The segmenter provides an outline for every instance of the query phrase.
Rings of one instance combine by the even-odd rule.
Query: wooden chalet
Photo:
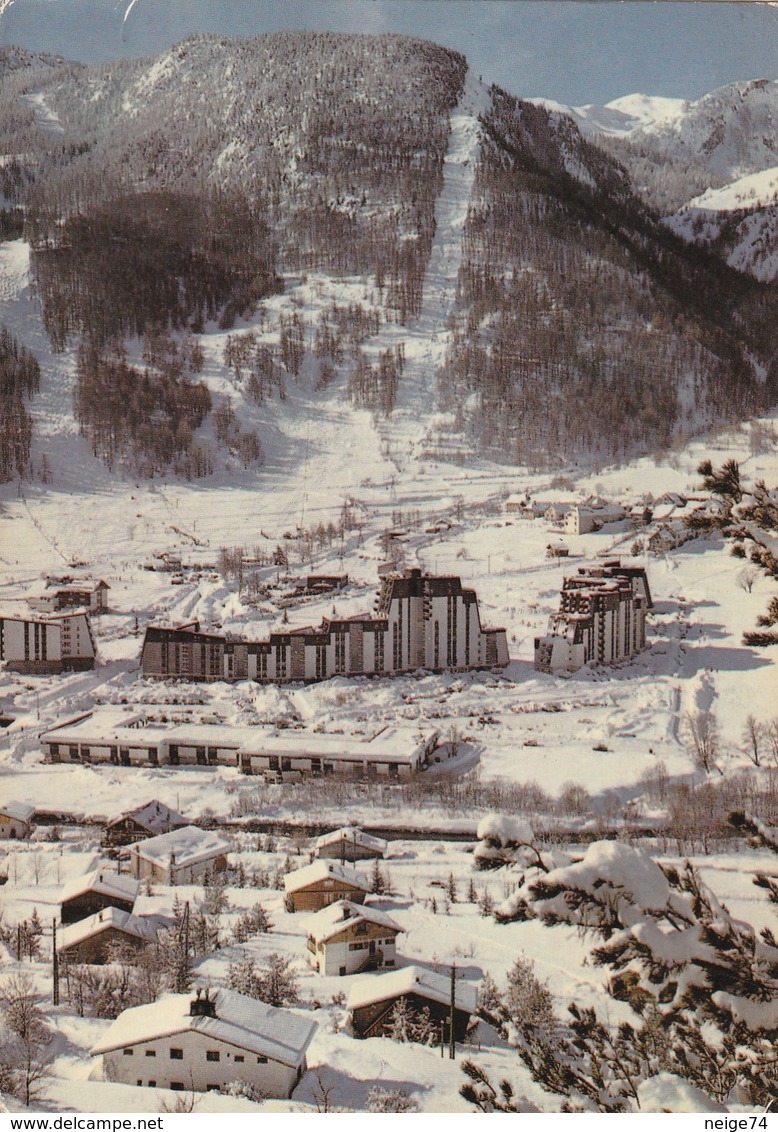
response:
[[[286,875],[284,879],[288,911],[317,911],[339,900],[347,900],[361,905],[371,888],[366,878],[347,866],[330,860],[317,860]]]
[[[387,1035],[392,1031],[397,1003],[403,1000],[410,1013],[416,1016],[427,1010],[433,1026],[440,1027],[442,1040],[447,1043],[450,1033],[451,1001],[451,985],[449,977],[417,966],[409,966],[381,975],[358,980],[351,989],[347,1003],[355,1036],[361,1038]],[[463,1041],[477,1009],[477,989],[470,984],[458,980],[455,984],[454,1011],[454,1039],[459,1042]]]
[[[159,801],[153,800],[144,805],[124,813],[106,824],[102,841],[103,845],[109,847],[119,847],[156,836],[187,825],[187,819]]]
[[[187,825],[161,835],[131,844],[129,849],[130,873],[138,880],[146,879],[152,882],[171,885],[200,883],[227,869],[227,855],[231,846],[215,833]]]
[[[369,971],[375,971],[394,967],[396,962],[396,937],[403,929],[390,917],[379,909],[345,900],[340,900],[322,909],[301,924],[308,936],[307,946],[309,963],[322,975],[342,976]]]
[[[316,840],[316,857],[343,861],[370,860],[385,858],[388,847],[387,841],[364,832],[356,826],[351,826],[325,833]]]
[[[62,924],[66,925],[78,922],[106,908],[113,907],[128,913],[133,911],[140,887],[138,880],[103,869],[96,869],[91,872],[77,878],[65,885],[62,890],[60,898]]]
[[[115,907],[107,907],[93,915],[65,927],[60,931],[57,941],[57,952],[62,959],[68,962],[100,965],[111,961],[117,953],[140,950],[156,939],[156,930],[147,920]]]

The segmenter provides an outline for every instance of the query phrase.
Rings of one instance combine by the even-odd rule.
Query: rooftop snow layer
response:
[[[320,881],[333,878],[365,892],[370,892],[370,885],[364,876],[347,866],[331,860],[321,859],[288,874],[284,878],[285,892],[294,892]]]
[[[95,1055],[189,1031],[224,1042],[293,1067],[300,1065],[317,1027],[316,1023],[287,1011],[272,1007],[231,990],[219,989],[215,995],[216,1017],[189,1015],[193,994],[168,994],[153,1003],[125,1010],[90,1051]]]
[[[94,892],[112,898],[135,903],[141,884],[135,879],[103,869],[97,869],[72,880],[64,885],[60,897],[60,903],[64,903],[88,892]]]
[[[317,941],[325,942],[346,928],[353,926],[360,922],[369,922],[394,932],[400,932],[404,930],[388,915],[376,908],[366,905],[358,905],[346,900],[340,900],[324,908],[302,922],[301,928]]]
[[[176,867],[189,866],[229,852],[231,846],[214,832],[205,830],[189,825],[134,844],[130,851],[145,859],[160,863],[170,864],[174,862]]]
[[[115,907],[108,907],[95,914],[75,923],[62,928],[58,935],[57,950],[65,950],[112,928],[133,937],[150,942],[156,937],[156,930],[147,920]]]
[[[366,1005],[413,994],[447,1005],[450,1003],[451,991],[450,977],[418,966],[409,966],[385,974],[363,978],[354,983],[348,997],[347,1006],[350,1011]],[[468,983],[457,980],[455,990],[455,1007],[472,1015],[477,1009],[477,989]]]

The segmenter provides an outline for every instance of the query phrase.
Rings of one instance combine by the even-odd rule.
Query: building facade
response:
[[[156,932],[152,925],[145,919],[113,907],[108,907],[97,913],[63,928],[57,938],[57,951],[61,958],[68,962],[101,965],[111,961],[118,954],[141,950],[156,939]]]
[[[349,867],[330,860],[316,860],[310,864],[287,874],[284,878],[287,910],[291,912],[309,911],[315,912],[338,901],[349,901],[353,904],[362,904],[370,890],[370,885],[366,878]]]
[[[96,649],[88,614],[82,610],[69,613],[21,616],[0,614],[0,661],[5,661],[8,669],[25,674],[58,674],[65,671],[94,669]]]
[[[373,614],[323,620],[321,626],[271,633],[267,641],[249,642],[201,632],[196,622],[180,627],[148,626],[142,652],[142,674],[155,678],[182,678],[196,680],[252,680],[262,683],[313,682],[339,675],[394,675],[422,668],[434,671],[504,667],[509,661],[505,629],[482,627],[475,590],[463,588],[460,578],[426,575],[417,567],[383,577]]]
[[[645,571],[642,567],[621,567],[618,562],[609,562],[600,567],[580,568],[577,574],[564,579],[559,611],[551,617],[548,634],[535,640],[535,668],[542,672],[575,671],[587,664],[613,664],[633,657],[645,648],[646,612],[652,600]]]
[[[390,917],[379,910],[366,905],[360,905],[342,899],[324,908],[301,924],[307,934],[308,960],[320,975],[343,976],[370,971],[378,971],[395,968],[396,959],[396,937],[403,929]]]
[[[136,880],[126,876],[121,876],[106,869],[98,869],[73,880],[63,887],[60,898],[61,912],[61,921],[63,925],[72,924],[85,919],[107,908],[112,907],[128,913],[132,913],[140,886]]]
[[[29,837],[32,831],[35,808],[30,805],[13,801],[0,805],[0,839],[21,839]]]
[[[440,1033],[443,1043],[449,1040],[452,1014],[450,977],[417,966],[408,966],[393,972],[358,980],[351,989],[347,1002],[355,1037],[366,1038],[391,1034],[395,1020],[395,1008],[402,999],[408,1012],[416,1016],[426,1013],[434,1030]],[[459,980],[455,982],[453,1014],[454,1039],[458,1042],[463,1041],[477,1008],[477,992],[475,987]]]
[[[200,1091],[219,1090],[236,1081],[255,1089],[257,1097],[289,1098],[307,1069],[306,1053],[317,1028],[316,1023],[279,1008],[275,1008],[230,990],[219,989],[209,994],[168,994],[156,1002],[123,1011],[90,1052],[95,1056],[102,1055],[104,1076],[111,1081],[138,1086]]]

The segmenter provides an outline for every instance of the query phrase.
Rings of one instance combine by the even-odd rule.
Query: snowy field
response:
[[[42,825],[33,842],[6,847],[9,880],[3,892],[7,923],[30,917],[33,907],[50,924],[62,883],[86,870],[99,852],[99,829],[71,822],[106,819],[155,797],[191,819],[244,817],[299,824],[352,822],[473,835],[485,808],[453,806],[433,789],[437,779],[536,787],[550,799],[584,798],[580,812],[567,812],[582,833],[652,816],[644,782],[663,765],[672,782],[701,782],[683,740],[682,723],[686,711],[715,711],[723,740],[717,766],[726,778],[752,766],[741,744],[746,717],[774,717],[776,648],[748,649],[741,642],[776,591],[772,580],[759,573],[748,593],[739,582],[743,565],[718,536],[700,537],[665,555],[629,558],[646,565],[656,607],[649,616],[648,648],[631,663],[555,677],[533,671],[533,639],[545,631],[565,574],[609,554],[627,556],[655,527],[635,533],[626,521],[583,536],[563,536],[545,520],[521,521],[504,510],[510,494],[571,503],[595,492],[631,505],[649,494],[699,492],[698,462],[737,459],[746,480],[778,484],[776,450],[751,455],[748,424],[688,443],[671,454],[552,483],[550,475],[488,463],[451,438],[451,421],[435,413],[435,371],[446,350],[446,317],[452,308],[477,139],[478,90],[471,87],[455,115],[422,316],[410,329],[388,322],[364,348],[370,358],[402,341],[408,358],[395,414],[385,421],[350,406],[344,374],[318,392],[310,354],[283,402],[251,403],[223,363],[226,334],[210,325],[202,337],[206,381],[216,403],[232,403],[242,427],[259,432],[267,462],[250,470],[224,459],[213,475],[199,482],[136,481],[96,460],[72,416],[75,353],[52,354],[30,284],[27,246],[20,241],[0,244],[0,320],[34,352],[42,365],[42,390],[32,401],[35,466],[46,456],[52,481],[0,485],[0,607],[14,609],[42,574],[76,571],[108,582],[110,611],[93,621],[100,656],[94,672],[36,678],[0,671],[0,709],[15,718],[0,747],[0,795],[62,816],[63,840],[51,843]],[[398,530],[403,564],[458,575],[478,593],[483,623],[506,626],[511,662],[501,673],[414,674],[395,679],[338,678],[309,686],[156,684],[139,678],[139,653],[145,624],[162,617],[262,638],[286,617],[291,627],[371,609],[389,529]],[[458,747],[456,758],[426,773],[431,788],[400,808],[393,789],[353,785],[315,797],[309,785],[268,787],[228,769],[46,766],[38,736],[54,723],[98,704],[142,704],[176,719],[217,718],[227,723],[283,722],[346,732],[396,720],[427,722]],[[602,1000],[603,974],[584,962],[589,944],[570,929],[529,923],[499,926],[465,898],[470,881],[498,902],[518,883],[512,872],[473,873],[472,845],[442,838],[393,841],[387,866],[392,893],[373,899],[405,929],[398,946],[404,961],[442,968],[455,961],[462,977],[477,985],[487,971],[499,983],[520,952],[534,959],[558,1006]],[[462,1072],[436,1051],[375,1038],[359,1044],[343,1032],[342,980],[321,978],[307,966],[300,918],[285,913],[279,890],[230,887],[221,929],[225,935],[238,909],[263,901],[275,930],[249,944],[228,946],[202,964],[197,976],[218,985],[241,952],[261,958],[273,950],[292,959],[300,977],[301,1004],[319,1023],[306,1078],[291,1102],[266,1102],[265,1110],[315,1110],[323,1087],[334,1086],[340,1106],[361,1109],[374,1082],[410,1091],[424,1111],[469,1110],[458,1094]],[[108,1022],[79,1017],[65,1004],[53,1013],[58,1051],[44,1104],[59,1111],[147,1111],[158,1102],[143,1090],[91,1080],[88,1051]],[[252,603],[216,571],[221,548],[272,551],[287,550],[290,575],[347,571],[347,589],[282,608],[271,596]],[[299,311],[310,325],[329,302],[373,302],[368,281],[294,277],[242,329],[256,328],[259,341],[277,341],[279,315]],[[762,926],[770,919],[749,878],[770,863],[765,853],[744,849],[700,860],[704,877],[734,912]],[[287,855],[302,865],[311,848],[303,834],[268,851],[260,837],[232,827],[233,866],[280,868]],[[551,1105],[498,1035],[481,1027],[478,1062],[543,1107]],[[341,539],[306,549],[297,531],[340,522],[345,508],[353,520]],[[257,1111],[251,1102],[210,1095],[198,1100],[198,1111]],[[173,890],[160,888],[139,901],[139,913],[170,915]],[[185,563],[179,577],[143,568],[163,551],[177,553]],[[561,540],[570,548],[568,562],[546,558],[546,546]],[[278,567],[263,567],[260,582],[284,586]],[[29,965],[47,994],[48,965]],[[451,875],[458,897],[447,907],[443,888]],[[437,459],[448,440],[457,459]]]

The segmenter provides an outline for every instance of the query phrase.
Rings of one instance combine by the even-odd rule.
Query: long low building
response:
[[[368,734],[326,734],[318,732],[257,726],[243,727],[210,724],[146,725],[141,713],[122,714],[108,708],[64,722],[41,735],[42,750],[50,761],[131,766],[228,766],[276,780],[295,780],[304,776],[338,774],[363,777],[405,778],[427,766],[439,744],[439,733],[401,725],[385,725]]]
[[[395,675],[420,669],[436,671],[503,667],[509,663],[506,629],[482,626],[476,591],[463,587],[459,577],[430,575],[415,567],[384,576],[372,612],[347,618],[325,618],[319,627],[296,628],[271,633],[267,641],[228,640],[224,635],[201,631],[198,621],[177,627],[157,625],[147,627],[141,657],[143,676],[208,681],[252,680],[260,683],[315,682],[339,675]]]

